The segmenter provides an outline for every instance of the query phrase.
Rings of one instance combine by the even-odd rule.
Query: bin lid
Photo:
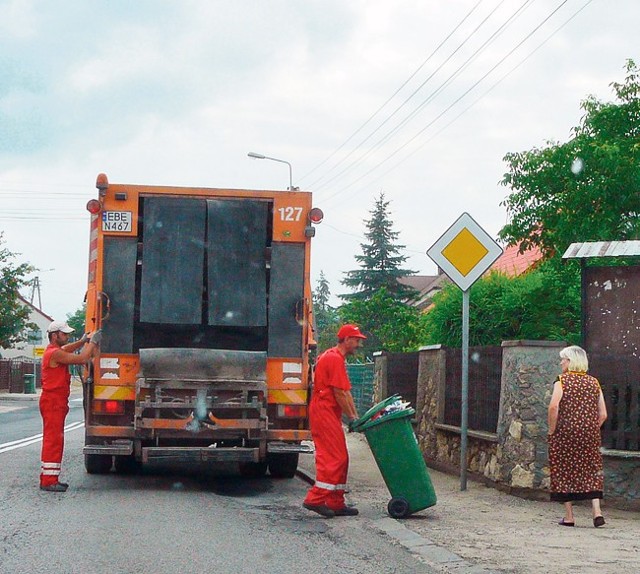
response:
[[[363,415],[352,423],[354,428],[366,422],[374,415],[389,405],[401,399],[400,394],[395,394],[387,398],[373,406]]]
[[[354,422],[352,429],[356,432],[362,432],[377,425],[384,424],[390,421],[402,418],[412,417],[415,413],[415,409],[411,408],[400,410],[388,413],[375,419],[368,419],[360,423]]]

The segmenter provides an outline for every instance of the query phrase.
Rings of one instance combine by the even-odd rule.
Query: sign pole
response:
[[[470,215],[465,211],[427,251],[429,256],[463,292],[462,336],[461,414],[460,429],[460,488],[463,492],[467,487],[467,463],[468,417],[469,404],[468,395],[469,353],[469,310],[470,288],[502,253],[502,249]]]
[[[464,290],[462,293],[462,366],[461,391],[461,430],[460,453],[460,490],[465,491],[467,487],[467,454],[468,432],[468,408],[469,404],[468,395],[469,350],[469,312],[470,290]]]

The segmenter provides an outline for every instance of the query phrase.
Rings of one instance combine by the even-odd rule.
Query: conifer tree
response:
[[[360,301],[370,299],[383,287],[388,295],[399,300],[405,300],[415,294],[415,290],[410,287],[399,282],[399,278],[415,274],[415,272],[402,267],[408,257],[400,254],[405,246],[396,243],[400,233],[393,230],[393,225],[389,212],[389,201],[385,199],[384,192],[381,192],[370,214],[371,218],[365,221],[366,229],[365,236],[369,243],[361,243],[362,254],[354,257],[360,265],[360,269],[346,272],[342,284],[353,289],[353,293],[345,294],[339,296],[347,301]]]

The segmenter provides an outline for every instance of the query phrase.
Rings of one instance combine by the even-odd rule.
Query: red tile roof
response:
[[[516,276],[521,274],[531,267],[533,264],[542,258],[542,253],[537,247],[533,247],[523,253],[519,253],[520,243],[513,246],[506,247],[503,253],[494,263],[490,268],[490,271],[497,271],[510,276]]]

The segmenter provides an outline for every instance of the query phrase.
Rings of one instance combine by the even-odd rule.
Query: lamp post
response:
[[[249,152],[247,156],[256,159],[264,159],[278,162],[283,163],[288,165],[289,171],[289,178],[290,184],[288,190],[291,191],[295,191],[292,182],[292,167],[290,163],[284,160],[267,156],[253,152]]]

